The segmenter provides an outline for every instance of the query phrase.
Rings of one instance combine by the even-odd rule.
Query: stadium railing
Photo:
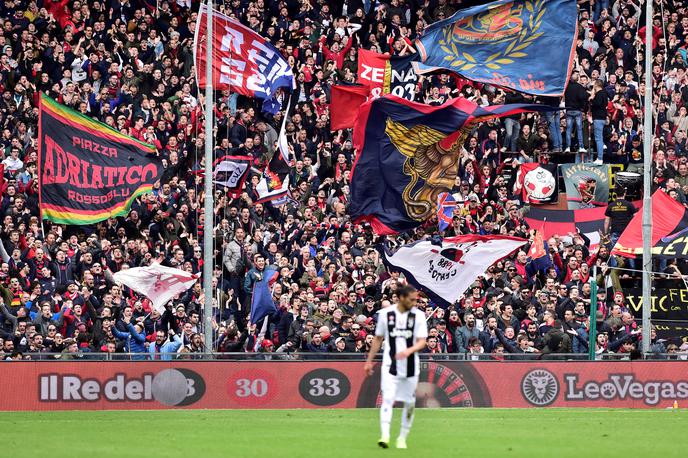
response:
[[[364,361],[367,354],[359,353],[303,353],[299,352],[285,353],[218,353],[214,352],[180,353],[173,353],[159,354],[154,358],[148,353],[113,353],[79,352],[77,353],[23,353],[24,361],[147,361],[192,360],[196,361],[213,360],[240,361],[351,361]],[[420,354],[421,360],[444,361],[523,361],[546,360],[575,361],[588,361],[588,354],[551,354],[543,355],[536,353],[512,354],[507,353],[502,355],[482,354],[446,353],[442,354]],[[684,353],[663,354],[653,353],[645,356],[644,360],[673,360],[684,361],[688,360],[688,354]],[[622,354],[606,353],[597,356],[596,361],[629,361],[629,356]],[[381,359],[381,354],[377,359]]]

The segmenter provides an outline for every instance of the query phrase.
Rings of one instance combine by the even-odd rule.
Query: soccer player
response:
[[[380,413],[381,437],[377,444],[383,448],[389,448],[390,430],[394,401],[403,402],[403,408],[400,433],[396,443],[397,448],[406,449],[406,439],[413,422],[416,393],[419,377],[419,358],[417,352],[425,348],[428,332],[424,313],[416,308],[417,294],[416,290],[408,285],[397,289],[398,303],[380,310],[378,314],[375,335],[364,368],[367,375],[373,375],[373,360],[384,342],[384,349],[381,376],[382,403]]]

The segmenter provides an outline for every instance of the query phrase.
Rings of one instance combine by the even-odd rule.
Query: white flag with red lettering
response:
[[[192,274],[183,270],[164,266],[154,263],[149,266],[143,267],[137,267],[119,271],[114,274],[114,278],[116,282],[123,284],[135,291],[148,297],[152,303],[153,307],[162,314],[167,303],[172,299],[191,288],[198,280],[200,275],[196,274]]]
[[[524,239],[507,236],[489,236],[468,235],[444,238],[441,244],[435,244],[428,240],[421,241],[403,246],[393,253],[386,249],[383,257],[390,270],[401,272],[411,284],[427,293],[430,298],[436,302],[451,304],[457,301],[477,278],[485,273],[490,266],[528,242]]]

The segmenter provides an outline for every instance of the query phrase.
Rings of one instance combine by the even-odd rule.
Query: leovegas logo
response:
[[[600,381],[591,380],[579,383],[579,374],[564,374],[565,388],[565,401],[573,401],[603,400],[607,401],[632,399],[641,401],[648,405],[653,406],[664,400],[669,401],[688,398],[688,381],[650,380],[640,380],[633,374],[610,374],[606,380]]]
[[[39,401],[44,402],[94,402],[98,401],[119,402],[152,402],[156,401],[167,406],[184,406],[193,404],[202,398],[205,392],[205,383],[202,377],[195,372],[187,369],[174,368],[162,370],[156,374],[152,373],[145,373],[138,377],[131,377],[124,373],[116,373],[112,377],[102,380],[91,378],[86,378],[70,374],[43,374],[39,376]]]

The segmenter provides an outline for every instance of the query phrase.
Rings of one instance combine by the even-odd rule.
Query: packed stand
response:
[[[192,47],[198,4],[165,1],[7,0],[0,5],[0,118],[3,167],[0,287],[2,293],[0,351],[6,359],[88,358],[90,352],[104,352],[116,359],[197,358],[201,353],[256,352],[263,358],[305,358],[317,353],[358,353],[367,351],[374,331],[376,310],[395,301],[395,290],[407,280],[384,267],[376,247],[383,241],[367,226],[354,225],[347,215],[351,169],[356,156],[349,131],[329,131],[329,97],[332,84],[356,82],[358,48],[406,55],[426,24],[449,17],[457,8],[447,0],[394,0],[374,3],[367,14],[362,1],[225,1],[218,8],[268,38],[288,58],[297,80],[286,132],[295,160],[290,174],[291,198],[285,205],[257,204],[256,173],[236,199],[215,188],[213,348],[205,348],[202,337],[204,296],[200,282],[158,314],[146,299],[112,282],[112,272],[156,262],[197,273],[202,271],[203,181],[203,99],[195,83]],[[579,35],[572,77],[564,100],[540,97],[539,102],[568,108],[559,116],[526,114],[480,124],[466,141],[453,194],[460,203],[447,234],[505,234],[531,238],[534,232],[523,218],[525,207],[513,190],[518,162],[571,162],[601,160],[642,172],[643,6],[628,0],[581,2]],[[624,297],[620,275],[613,273],[608,244],[593,248],[580,234],[563,234],[548,241],[554,267],[533,277],[525,250],[493,266],[459,302],[445,309],[421,298],[431,328],[426,353],[497,359],[551,357],[564,353],[587,354],[591,296],[589,280],[594,265],[598,267],[597,354],[612,353],[629,358],[639,346],[640,331]],[[62,226],[39,220],[37,172],[37,105],[40,92],[157,148],[166,168],[153,193],[139,197],[126,218],[113,218],[93,226]],[[656,117],[652,172],[655,187],[664,187],[683,204],[688,190],[688,93],[686,84],[688,17],[683,1],[656,3],[652,106]],[[274,152],[283,113],[264,115],[256,101],[222,90],[215,95],[215,156],[238,154],[252,156],[256,170],[265,166]],[[481,105],[518,102],[532,98],[445,74],[420,77],[415,100],[436,106],[453,97],[465,97]],[[278,310],[262,340],[260,324],[247,322],[252,289],[267,265],[280,270],[273,292]],[[397,245],[436,234],[438,222],[431,220],[415,231],[386,240]],[[668,344],[653,338],[652,352],[686,353],[686,344]],[[629,206],[625,215],[610,213],[609,241],[633,211]],[[663,281],[679,284],[685,265],[672,262],[666,268],[675,275]]]

